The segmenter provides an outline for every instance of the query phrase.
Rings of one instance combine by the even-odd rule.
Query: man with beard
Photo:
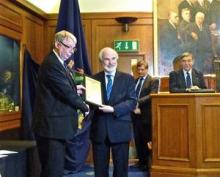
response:
[[[135,82],[132,76],[128,74],[117,71],[118,54],[115,50],[109,47],[106,47],[100,50],[99,57],[102,66],[104,70],[98,73],[94,76],[95,79],[101,82],[102,91],[103,95],[103,105],[95,109],[94,110],[94,115],[92,119],[91,132],[91,137],[93,148],[93,154],[95,177],[109,177],[109,170],[110,152],[111,150],[114,169],[113,174],[114,177],[128,177],[128,165],[129,143],[132,137],[132,122],[130,113],[133,111],[136,105],[137,101],[135,90]]]

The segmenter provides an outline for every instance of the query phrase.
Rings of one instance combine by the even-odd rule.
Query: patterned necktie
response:
[[[189,72],[187,72],[186,81],[186,88],[190,88],[191,86],[191,78]]]
[[[106,78],[107,76],[107,86],[106,90],[107,96],[107,100],[109,100],[112,88],[112,80],[111,75],[107,75]]]
[[[142,77],[140,77],[138,84],[136,88],[136,94],[139,99],[139,96],[142,84],[144,78]]]

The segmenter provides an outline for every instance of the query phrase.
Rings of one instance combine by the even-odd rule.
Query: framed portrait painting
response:
[[[194,67],[199,70],[205,74],[210,74],[214,73],[213,66],[213,60],[220,57],[220,0],[158,0],[154,2],[154,36],[155,58],[158,58],[157,63],[157,71],[159,75],[168,75],[170,71],[175,70],[174,66],[175,62],[179,60],[180,55],[185,52],[189,52],[193,54],[194,62]]]

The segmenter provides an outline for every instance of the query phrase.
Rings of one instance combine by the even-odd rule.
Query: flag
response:
[[[89,65],[88,58],[87,50],[81,20],[79,6],[78,0],[61,0],[57,24],[56,32],[63,30],[66,30],[72,33],[77,39],[77,44],[76,46],[77,50],[73,55],[74,60],[75,64],[74,66],[76,70],[79,69],[83,69],[85,73],[89,75],[91,74],[91,70]]]
[[[76,71],[83,70],[85,74],[91,75],[91,70],[89,66],[86,46],[81,20],[79,7],[78,0],[61,0],[59,12],[57,25],[56,32],[63,30],[66,30],[72,33],[77,39],[77,46],[76,44],[77,51],[73,54],[74,62],[74,67]],[[68,173],[76,173],[83,170],[88,153],[90,144],[89,137],[90,126],[91,122],[87,117],[84,122],[82,129],[78,129],[77,133],[74,135],[72,139],[67,142],[66,152],[65,159],[65,170]]]
[[[32,58],[30,54],[26,49],[24,53],[24,58],[23,77],[23,92],[22,111],[22,119],[23,117],[22,128],[23,135],[22,137],[26,140],[33,140],[34,138],[34,136],[31,128],[32,120],[32,116],[34,104],[35,96],[35,92],[37,80],[37,77],[39,66]]]

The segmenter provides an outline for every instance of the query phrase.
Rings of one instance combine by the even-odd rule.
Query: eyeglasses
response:
[[[61,43],[64,47],[68,49],[72,49],[73,52],[76,52],[77,50],[77,48],[75,47],[67,46],[69,45],[62,43],[64,42],[59,41],[59,43]]]

